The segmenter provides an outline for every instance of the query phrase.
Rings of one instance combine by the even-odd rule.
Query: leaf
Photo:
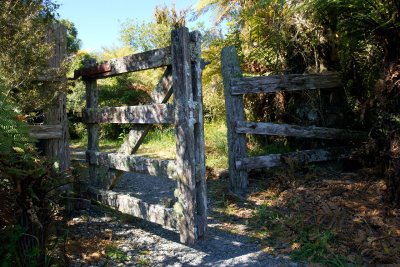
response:
[[[13,147],[13,150],[18,153],[23,154],[21,153],[25,153],[24,149],[23,149],[19,147]]]

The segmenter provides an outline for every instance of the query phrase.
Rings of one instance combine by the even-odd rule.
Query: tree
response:
[[[177,11],[174,6],[170,10],[167,6],[162,7],[156,6],[154,13],[154,21],[148,23],[142,22],[142,23],[132,20],[128,20],[122,24],[121,34],[121,39],[124,45],[130,46],[140,52],[159,48],[167,46],[170,44],[170,33],[172,29],[181,27],[185,25],[186,21],[185,16],[186,18],[187,11]]]
[[[29,132],[22,111],[43,107],[59,87],[46,87],[44,91],[38,78],[47,68],[52,50],[52,45],[45,42],[49,28],[54,19],[54,12],[57,6],[49,0],[1,0],[0,5],[0,147],[0,187],[1,195],[7,196],[0,204],[0,242],[5,245],[0,249],[0,257],[4,266],[20,265],[27,266],[36,266],[44,264],[45,226],[51,209],[47,192],[60,177],[52,166],[37,155],[33,140],[29,136]],[[9,217],[3,217],[3,212],[8,210]]]
[[[338,41],[341,46],[342,68],[354,77],[354,73],[359,75],[352,80],[361,80],[357,84],[362,85],[363,91],[357,93],[362,95],[361,102],[364,107],[361,111],[364,122],[372,127],[371,133],[374,152],[380,154],[379,163],[386,162],[385,166],[388,182],[389,200],[400,206],[400,151],[399,147],[400,141],[400,113],[398,108],[400,103],[400,4],[399,0],[365,0],[310,0],[309,5],[310,9],[318,20],[326,27],[330,28],[338,37]],[[356,63],[349,66],[347,62]]]
[[[73,53],[77,53],[81,46],[81,41],[78,37],[78,31],[76,28],[74,23],[66,19],[63,19],[58,22],[62,23],[67,29],[67,52],[68,54]]]
[[[37,78],[46,67],[51,56],[51,45],[42,41],[45,40],[50,25],[53,21],[53,13],[57,6],[48,0],[31,0],[27,1],[19,0],[14,1],[8,0],[0,1],[0,76],[1,92],[2,96],[7,98],[15,103],[19,103],[19,108],[30,109],[35,109],[48,102],[48,97],[53,95],[49,89],[44,92],[40,90],[40,84],[36,82]]]

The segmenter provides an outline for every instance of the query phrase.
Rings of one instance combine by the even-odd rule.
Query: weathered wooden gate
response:
[[[277,167],[284,165],[284,158],[293,158],[300,163],[317,162],[346,157],[348,150],[341,148],[332,148],[312,150],[306,150],[282,154],[271,154],[264,156],[252,157],[248,157],[247,153],[246,134],[289,136],[308,138],[333,139],[356,139],[365,138],[366,134],[362,132],[339,129],[312,126],[308,127],[295,125],[281,124],[266,122],[252,122],[246,121],[243,103],[243,95],[247,94],[268,93],[272,94],[281,91],[291,92],[289,91],[324,89],[331,89],[341,87],[341,80],[338,73],[304,74],[278,75],[272,76],[250,77],[242,77],[239,63],[236,51],[234,47],[225,47],[222,51],[222,70],[227,121],[229,165],[229,169],[231,190],[236,193],[241,194],[245,193],[248,185],[248,171],[252,169]]]
[[[87,107],[84,113],[84,118],[88,131],[88,146],[86,154],[89,165],[90,180],[96,180],[99,165],[108,166],[112,172],[116,170],[143,173],[155,176],[160,176],[177,180],[177,189],[174,194],[178,198],[173,208],[168,208],[143,202],[142,200],[125,195],[120,196],[109,190],[93,189],[100,201],[118,210],[155,223],[179,229],[181,242],[192,243],[197,239],[206,236],[207,218],[207,208],[205,174],[204,137],[202,95],[202,85],[201,80],[203,64],[201,57],[201,35],[197,32],[189,32],[187,28],[182,28],[171,32],[171,46],[111,60],[105,63],[75,71],[75,78],[82,77],[86,84],[86,95]],[[137,71],[167,66],[166,70],[152,94],[153,103],[149,105],[99,108],[96,80]],[[176,141],[176,161],[146,158],[134,155],[152,124],[174,124]],[[99,153],[99,123],[128,123],[135,124],[118,153]],[[167,103],[173,92],[175,101],[173,105]]]

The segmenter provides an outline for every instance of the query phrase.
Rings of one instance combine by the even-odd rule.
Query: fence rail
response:
[[[122,74],[126,73],[139,71],[161,67],[171,65],[171,47],[164,47],[166,48],[157,49],[127,56],[110,60],[107,62],[90,67],[80,69],[75,71],[74,76],[75,79],[82,77],[86,79],[98,79],[116,76]]]
[[[244,170],[248,171],[253,169],[266,168],[280,167],[286,164],[285,160],[289,159],[297,164],[305,164],[313,162],[321,162],[330,160],[337,159],[345,158],[351,155],[351,151],[347,148],[329,148],[327,149],[306,150],[295,152],[286,153],[280,154],[272,154],[263,156],[242,158],[236,161],[235,165],[238,170]]]
[[[280,91],[288,91],[309,90],[339,88],[342,84],[340,75],[337,73],[322,73],[320,74],[297,74],[279,75],[255,77],[249,77],[233,78],[231,82],[231,94],[235,95],[246,94],[269,93],[274,93]]]
[[[244,134],[269,135],[289,136],[296,137],[308,138],[331,139],[364,139],[368,136],[365,132],[349,130],[345,129],[339,129],[322,127],[310,126],[304,126],[284,124],[272,123],[264,122],[260,122],[238,121],[236,127],[236,132]]]
[[[60,124],[56,125],[51,125],[45,124],[47,125],[30,125],[29,127],[31,131],[31,136],[37,139],[61,139],[63,136],[63,125]]]
[[[119,153],[110,153],[92,152],[88,152],[88,161],[92,164],[106,166],[112,169],[124,171],[129,172],[136,172],[150,175],[155,176],[165,177],[173,179],[176,179],[176,165],[174,160],[169,160],[148,158],[134,155],[126,155]]]
[[[285,164],[285,159],[290,158],[301,164],[331,160],[349,156],[348,150],[336,148],[329,149],[307,150],[283,154],[273,154],[256,157],[247,157],[247,151],[246,134],[289,136],[307,138],[334,139],[364,139],[368,135],[363,132],[344,129],[339,129],[311,126],[304,126],[266,122],[254,122],[246,121],[243,102],[243,95],[265,93],[272,94],[281,91],[289,92],[303,90],[332,89],[342,86],[340,74],[336,73],[312,74],[297,74],[256,77],[242,77],[238,57],[234,47],[225,47],[222,51],[222,73],[224,85],[224,90],[228,136],[228,158],[231,190],[236,193],[245,194],[248,184],[248,171],[252,169],[277,167]]]
[[[143,124],[169,124],[174,122],[174,109],[173,105],[169,104],[154,104],[152,105],[131,106],[119,107],[92,108],[86,109],[83,113],[83,120],[87,123],[111,123],[124,124],[128,123]]]

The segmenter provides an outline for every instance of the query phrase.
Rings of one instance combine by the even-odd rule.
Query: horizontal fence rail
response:
[[[63,127],[61,124],[55,125],[50,125],[46,124],[48,125],[30,125],[29,128],[31,131],[30,135],[35,138],[38,139],[61,139],[63,136]]]
[[[345,158],[351,155],[350,150],[345,148],[329,148],[327,149],[306,150],[295,152],[286,153],[280,154],[271,154],[263,156],[253,157],[249,157],[241,159],[236,161],[236,168],[239,170],[249,170],[263,168],[268,168],[279,167],[283,166],[289,162],[285,161],[289,158],[298,164],[305,164],[313,162],[319,162],[328,161],[328,160]]]
[[[249,77],[233,78],[231,81],[231,95],[265,93],[275,93],[279,91],[289,91],[308,90],[323,89],[336,88],[342,86],[340,74],[336,73],[323,73],[319,74],[297,74],[279,75],[256,77]]]
[[[90,187],[88,191],[95,199],[101,203],[109,206],[121,212],[167,227],[173,228],[177,228],[177,216],[172,208],[166,208],[160,205],[152,204],[147,203],[137,198],[131,196],[127,194],[116,193],[109,190],[101,190]]]
[[[75,71],[74,76],[75,79],[81,77],[85,78],[98,79],[110,77],[126,73],[139,71],[149,69],[161,67],[171,65],[171,48],[169,47],[153,50],[127,56],[120,58],[113,59],[107,62],[90,67],[80,69]]]
[[[154,104],[150,105],[133,106],[117,107],[91,108],[83,110],[83,119],[85,123],[100,123],[123,124],[129,123],[142,124],[173,124],[175,119],[174,114],[174,106],[170,104]],[[195,123],[199,121],[199,106],[198,102],[192,102],[188,116]]]
[[[166,177],[172,179],[176,179],[176,165],[174,160],[153,159],[134,155],[126,155],[118,153],[114,153],[92,152],[89,151],[87,154],[90,164],[105,166],[110,167],[108,168],[129,172],[136,172],[150,175],[155,176]]]
[[[300,126],[296,125],[282,124],[263,122],[238,121],[236,128],[236,132],[245,134],[268,135],[287,136],[307,138],[334,139],[365,139],[368,134],[364,132],[344,129],[339,129],[322,127],[310,126]]]
[[[83,120],[87,123],[119,123],[123,124],[125,123],[148,124],[169,124],[174,122],[174,109],[173,105],[169,104],[154,104],[152,105],[133,106],[117,107],[91,108],[84,110],[83,115]]]

